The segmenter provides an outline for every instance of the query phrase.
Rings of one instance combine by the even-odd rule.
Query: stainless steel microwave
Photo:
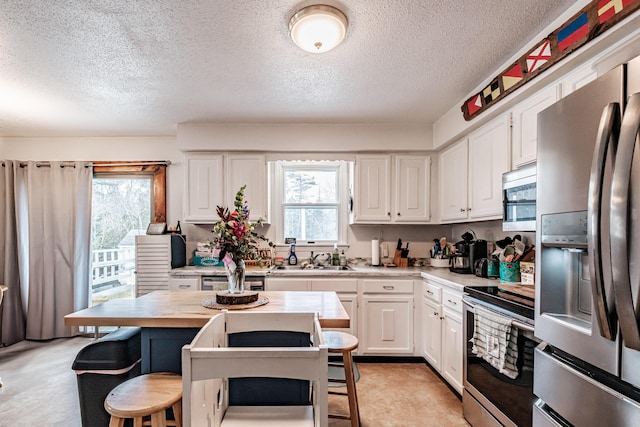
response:
[[[503,231],[536,231],[536,165],[534,163],[503,174],[502,180],[503,214]]]

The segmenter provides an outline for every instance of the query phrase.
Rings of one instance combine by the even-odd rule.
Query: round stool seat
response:
[[[322,333],[324,342],[328,347],[328,351],[334,353],[340,353],[346,351],[351,351],[357,348],[359,343],[357,337],[347,333],[339,331],[323,331]]]
[[[165,411],[173,407],[176,425],[181,426],[181,416],[182,380],[180,375],[171,373],[152,373],[132,378],[117,386],[110,392],[105,400],[105,408],[112,417],[110,425],[122,425],[123,420],[127,418],[140,418],[146,416],[151,416],[151,425],[165,425],[166,416]]]

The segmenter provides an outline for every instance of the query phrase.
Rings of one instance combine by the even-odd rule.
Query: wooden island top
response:
[[[220,312],[220,310],[204,308],[200,303],[203,299],[215,296],[216,291],[155,291],[137,298],[111,300],[102,304],[78,311],[65,316],[65,326],[136,326],[158,328],[202,328],[211,317]],[[269,302],[265,305],[247,309],[247,311],[288,312],[318,312],[321,326],[327,328],[349,328],[350,318],[335,292],[299,291],[260,291],[260,295],[268,298]]]

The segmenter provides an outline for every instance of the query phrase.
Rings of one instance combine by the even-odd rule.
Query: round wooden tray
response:
[[[248,303],[242,304],[222,304],[217,301],[216,296],[203,299],[201,302],[201,305],[206,308],[214,309],[241,310],[248,309],[260,306],[267,304],[270,300],[266,297],[258,295],[257,296],[257,300]]]

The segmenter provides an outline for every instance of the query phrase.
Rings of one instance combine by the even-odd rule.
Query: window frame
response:
[[[336,205],[338,209],[338,240],[323,240],[303,241],[299,240],[295,243],[299,246],[324,246],[336,244],[341,245],[347,245],[348,208],[349,190],[349,163],[345,161],[279,161],[271,162],[273,179],[274,183],[273,187],[272,208],[272,224],[277,224],[276,229],[276,243],[284,245],[285,238],[284,233],[284,177],[286,169],[335,169],[337,173],[337,185],[338,199],[336,203],[325,203],[317,204],[317,206],[332,206]],[[307,206],[307,204],[292,204],[292,206]]]
[[[93,162],[93,174],[106,176],[113,175],[114,177],[118,175],[123,176],[127,175],[132,176],[138,175],[143,176],[152,176],[152,195],[153,213],[152,211],[153,222],[159,223],[166,222],[166,171],[167,165],[158,160],[157,164],[150,164],[154,161],[135,161],[127,162],[119,161],[115,162]]]

